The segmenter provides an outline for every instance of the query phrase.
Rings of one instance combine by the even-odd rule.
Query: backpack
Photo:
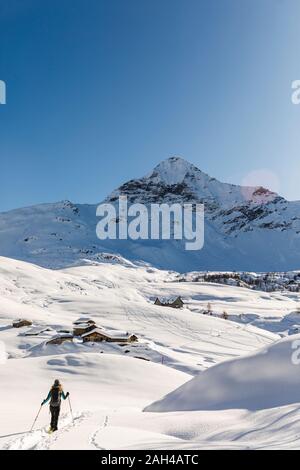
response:
[[[60,406],[61,402],[61,387],[59,386],[53,386],[51,390],[51,395],[50,406]]]

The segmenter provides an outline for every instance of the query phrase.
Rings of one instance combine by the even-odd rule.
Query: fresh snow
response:
[[[177,183],[182,183],[185,178],[190,171],[196,170],[196,168],[185,160],[179,157],[172,157],[169,159],[165,160],[155,167],[153,171],[148,175],[148,178],[155,178],[158,184],[162,182],[169,186],[179,184]]]
[[[300,342],[299,276],[300,262],[300,202],[291,202],[264,188],[250,188],[219,182],[180,157],[172,157],[160,163],[145,177],[129,181],[111,193],[105,200],[117,206],[119,194],[126,195],[130,203],[205,203],[205,248],[198,252],[188,252],[179,240],[113,240],[99,241],[96,237],[96,205],[78,205],[67,201],[24,208],[0,214],[0,354],[0,414],[0,449],[42,450],[67,449],[245,449],[300,448],[299,399],[300,375],[292,356]],[[58,432],[50,435],[46,432],[49,425],[48,405],[43,407],[33,430],[29,431],[42,402],[55,378],[60,378],[72,401],[74,422],[67,401],[63,402]],[[112,337],[129,333],[137,336],[138,342],[122,344],[111,342],[85,343],[81,337],[73,337],[74,322],[86,323],[89,319]],[[180,296],[185,304],[181,310],[154,305],[155,298],[169,300]],[[14,329],[11,324],[18,318],[30,320],[33,325]],[[63,336],[69,339],[58,346],[48,341]]]
[[[298,364],[300,356],[300,335],[296,335],[277,342],[253,354],[237,359],[224,362],[211,368],[200,374],[159,401],[147,407],[146,411],[164,412],[169,411],[219,410],[232,409],[245,409],[254,411],[293,404],[299,401],[300,376],[297,372],[298,365],[292,361],[294,354]]]
[[[299,384],[297,367],[291,364],[291,342],[298,336],[279,337],[290,334],[285,330],[273,332],[274,322],[281,324],[289,317],[296,323],[299,294],[255,291],[241,287],[188,281],[179,283],[177,273],[149,267],[104,261],[94,264],[53,271],[32,264],[0,257],[0,341],[4,342],[8,356],[7,363],[0,365],[1,391],[0,449],[139,449],[260,448],[296,448],[300,446],[299,405],[298,394]],[[137,335],[139,342],[121,346],[114,343],[85,344],[78,338],[59,345],[47,345],[47,341],[63,330],[72,332],[73,323],[79,319],[94,319],[97,326],[111,332],[128,331]],[[59,432],[50,436],[46,432],[49,421],[47,406],[43,408],[33,431],[28,432],[41,403],[55,377],[59,378],[70,395],[75,419],[72,423],[67,401],[63,403]],[[168,298],[182,296],[184,307],[178,310],[153,304],[156,297]],[[20,317],[30,319],[34,325],[18,329],[11,326],[13,320]],[[202,315],[209,301],[215,315]],[[219,316],[225,309],[235,321],[225,320]],[[250,318],[261,321],[260,328],[251,323]]]
[[[300,269],[300,201],[291,202],[276,194],[263,188],[240,186],[221,182],[209,176],[193,165],[178,157],[173,157],[160,163],[145,177],[128,181],[111,193],[105,200],[117,206],[119,195],[126,195],[130,203],[144,203],[148,208],[151,203],[205,203],[205,244],[203,249],[195,252],[185,250],[185,242],[178,240],[99,240],[96,235],[96,226],[99,220],[96,216],[97,204],[75,204],[67,201],[24,208],[0,214],[0,255],[13,258],[56,269],[89,263],[105,262],[122,264],[129,267],[137,263],[150,264],[161,269],[171,269],[180,272],[212,270],[267,271],[288,271]]]

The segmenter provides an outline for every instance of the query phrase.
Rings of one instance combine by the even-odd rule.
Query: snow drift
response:
[[[203,410],[246,409],[253,411],[287,405],[300,402],[300,382],[299,365],[295,365],[292,360],[292,355],[297,355],[297,350],[300,346],[300,335],[296,335],[291,338],[281,340],[255,354],[221,363],[203,372],[162,399],[147,407],[144,411],[161,412]]]

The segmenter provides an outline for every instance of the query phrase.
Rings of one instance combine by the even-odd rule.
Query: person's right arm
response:
[[[51,396],[51,391],[49,391],[47,398],[44,400],[43,401],[41,404],[41,406],[42,406],[48,402],[50,400]]]

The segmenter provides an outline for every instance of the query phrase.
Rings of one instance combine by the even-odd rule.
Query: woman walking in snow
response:
[[[69,395],[69,391],[65,394],[61,385],[60,380],[56,379],[48,394],[47,398],[42,402],[41,406],[45,405],[50,399],[50,404],[51,422],[49,432],[57,431],[58,420],[60,412],[61,402],[61,398],[66,399]]]

